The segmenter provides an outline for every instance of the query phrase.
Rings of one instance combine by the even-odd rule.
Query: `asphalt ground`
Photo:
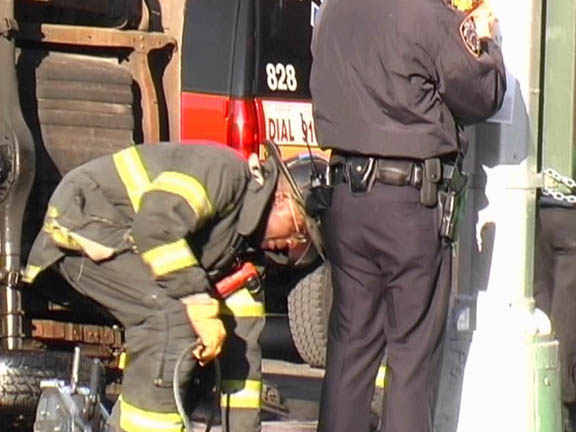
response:
[[[305,364],[289,362],[290,361],[263,359],[264,383],[270,394],[266,399],[269,403],[264,403],[262,432],[310,432],[316,430],[321,384],[324,370],[312,368]],[[205,432],[205,424],[200,423],[194,423],[193,432]],[[214,432],[221,432],[221,425],[214,425],[210,430]]]

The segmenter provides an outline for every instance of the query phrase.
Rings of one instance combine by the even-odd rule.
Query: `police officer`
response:
[[[254,154],[247,162],[230,149],[205,143],[191,146],[165,144],[133,146],[78,167],[65,176],[51,198],[43,227],[32,248],[24,278],[30,283],[47,267],[58,270],[76,290],[98,302],[120,321],[125,328],[127,361],[119,404],[119,428],[126,432],[180,432],[184,426],[173,396],[173,373],[178,356],[196,340],[200,343],[192,353],[202,365],[210,362],[222,351],[222,417],[224,431],[255,432],[260,431],[261,357],[258,339],[264,324],[263,293],[240,289],[223,301],[214,296],[214,284],[229,273],[248,251],[268,250],[276,258],[295,264],[316,258],[310,235],[317,228],[315,222],[307,218],[303,209],[303,196],[274,145],[269,143],[270,158],[262,165]],[[184,384],[194,364],[191,354],[181,365],[181,380]]]
[[[493,40],[494,18],[491,9],[474,1],[414,0],[328,0],[316,25],[312,46],[313,60],[311,83],[315,122],[320,146],[332,150],[330,176],[334,187],[332,201],[324,222],[326,253],[333,269],[334,299],[330,318],[326,373],[323,385],[318,431],[327,432],[369,431],[369,408],[379,364],[387,350],[384,404],[380,432],[430,432],[442,341],[448,305],[450,274],[450,243],[441,238],[437,194],[450,190],[464,151],[460,126],[483,120],[500,108],[505,90],[505,72],[500,50]],[[459,10],[475,6],[474,12]]]

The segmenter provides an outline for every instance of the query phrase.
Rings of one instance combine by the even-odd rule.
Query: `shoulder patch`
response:
[[[472,16],[468,15],[463,21],[460,26],[460,34],[466,48],[470,53],[476,57],[479,57],[481,53],[481,44],[476,29],[476,25]]]

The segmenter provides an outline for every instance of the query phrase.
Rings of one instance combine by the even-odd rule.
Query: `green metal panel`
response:
[[[552,168],[558,171],[563,175],[573,177],[576,173],[575,123],[576,103],[576,2],[572,0],[542,0],[546,19],[543,67],[541,142],[541,169]],[[536,336],[533,347],[533,389],[535,393],[534,422],[537,432],[562,431],[560,369],[558,354],[558,342],[551,336]]]
[[[533,412],[535,416],[534,423],[538,432],[548,432],[561,431],[562,427],[560,399],[560,387],[558,349],[558,341],[552,340],[552,337],[543,336],[539,337],[537,336],[532,346],[533,352],[534,366],[533,370],[534,378],[533,386],[536,396],[534,401],[535,405]]]
[[[547,25],[546,36],[545,57],[543,122],[542,135],[542,168],[551,168],[555,169],[564,175],[572,176],[576,175],[576,144],[574,118],[576,114],[576,19],[576,2],[572,0],[548,0],[546,4]]]

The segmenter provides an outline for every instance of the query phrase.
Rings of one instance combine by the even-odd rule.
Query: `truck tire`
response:
[[[20,86],[20,99],[25,120],[33,134],[35,145],[36,170],[34,184],[30,196],[35,198],[29,200],[22,242],[25,250],[30,248],[35,235],[41,228],[48,201],[62,176],[79,165],[103,155],[112,153],[132,145],[141,134],[141,119],[137,101],[137,91],[130,71],[114,57],[103,57],[30,48],[26,47],[19,50],[17,65],[18,81],[27,84]]]
[[[18,59],[18,79],[31,85],[20,88],[20,95],[27,122],[35,134],[37,153],[37,185],[52,184],[53,188],[62,175],[79,165],[102,155],[112,153],[133,144],[135,135],[139,134],[140,122],[134,103],[136,96],[133,79],[129,70],[113,58],[31,49],[21,49]]]
[[[323,264],[300,280],[288,296],[288,313],[290,329],[295,346],[302,359],[312,367],[324,367],[326,360],[327,333],[329,312],[332,302],[332,288],[329,268],[327,264]]]
[[[17,421],[21,424],[29,424],[28,419],[33,420],[36,408],[41,392],[40,384],[42,380],[60,379],[68,383],[70,379],[73,359],[73,354],[68,352],[36,351],[5,351],[0,354],[0,404],[0,425],[6,422]],[[91,361],[87,358],[82,358],[80,369],[80,382],[88,383]],[[5,430],[17,430],[15,429],[1,429]]]

